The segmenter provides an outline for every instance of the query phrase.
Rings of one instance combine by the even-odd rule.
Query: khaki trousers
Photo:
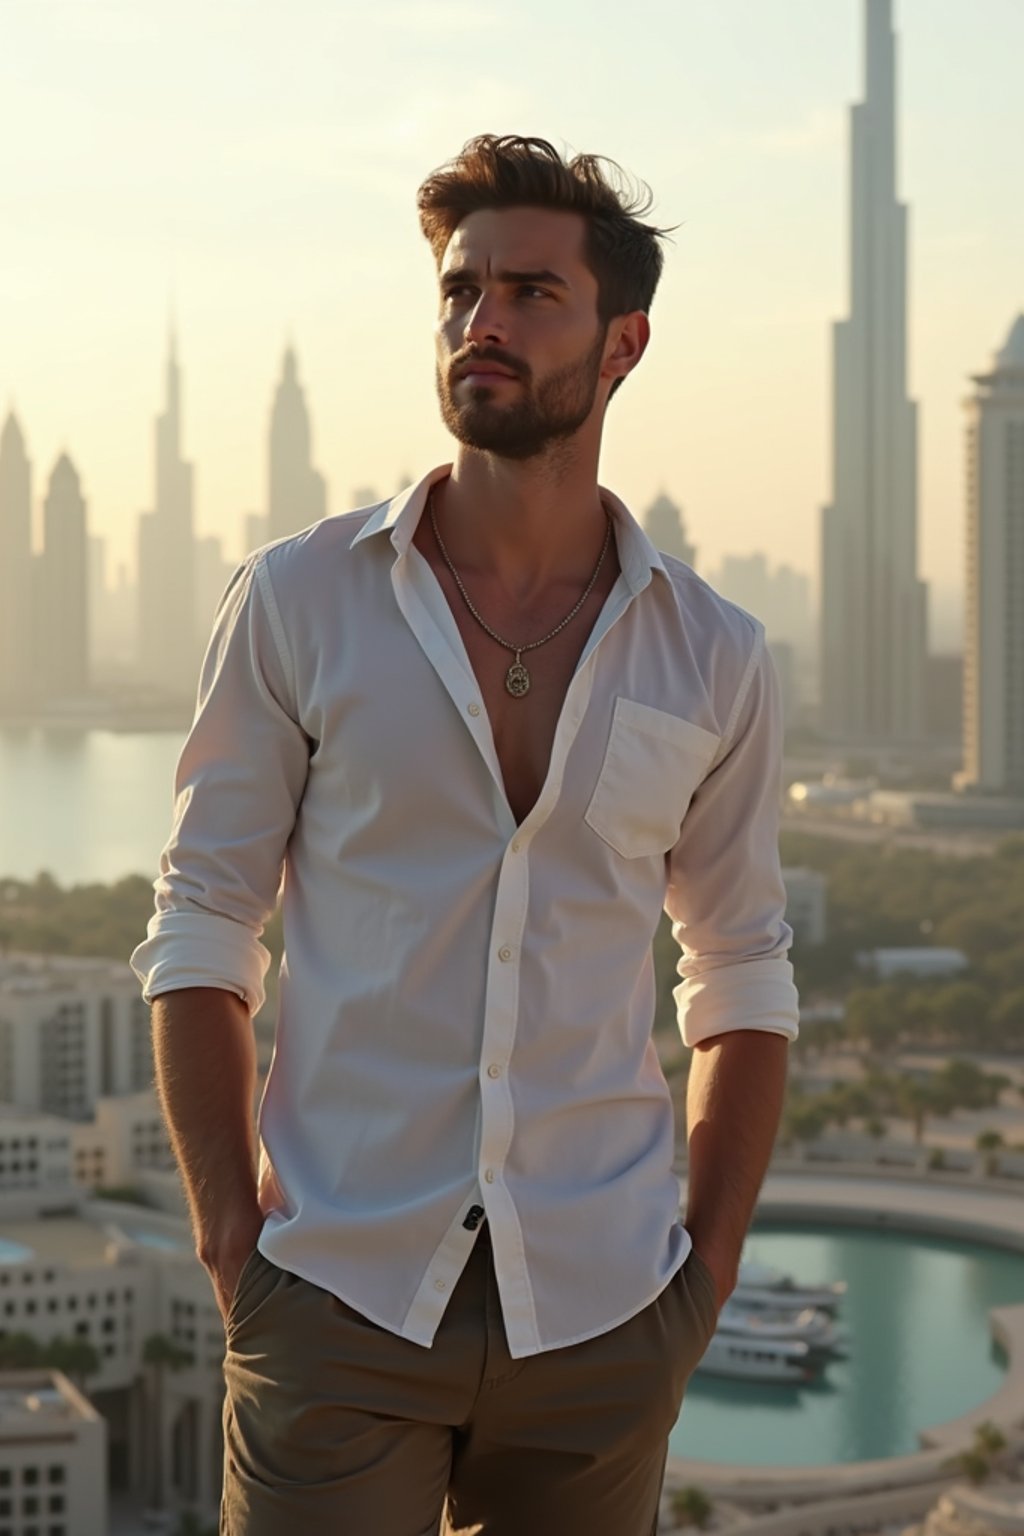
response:
[[[220,1536],[470,1536],[654,1536],[669,1433],[678,1416],[687,1379],[708,1344],[716,1319],[713,1278],[695,1253],[655,1300],[623,1324],[586,1341],[515,1360],[508,1353],[486,1221],[429,1350],[369,1321],[325,1290],[275,1266],[257,1251],[246,1261],[228,1315],[224,1417],[225,1454]]]

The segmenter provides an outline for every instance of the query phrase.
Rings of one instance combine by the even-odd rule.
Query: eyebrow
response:
[[[570,286],[567,280],[550,269],[542,269],[531,271],[518,271],[507,269],[497,273],[497,280],[506,285],[529,284],[543,284],[568,290]],[[442,289],[466,282],[477,282],[477,272],[470,267],[463,266],[451,269],[442,274],[440,281]]]

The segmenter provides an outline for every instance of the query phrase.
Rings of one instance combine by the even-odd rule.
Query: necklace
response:
[[[570,612],[549,633],[539,640],[518,645],[501,637],[487,624],[473,604],[464,585],[449,556],[438,528],[431,494],[429,498],[430,517],[435,538],[444,560],[471,614],[488,635],[504,647],[515,653],[515,660],[508,669],[505,680],[506,689],[513,697],[522,697],[529,691],[531,684],[530,672],[520,659],[524,652],[539,647],[557,635],[578,613],[595,585],[610,542],[612,523],[607,511],[605,537],[599,558],[588,583],[581,596]]]

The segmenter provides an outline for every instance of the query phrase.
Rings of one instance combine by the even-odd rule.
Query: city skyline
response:
[[[666,488],[684,503],[707,566],[729,553],[766,546],[777,560],[817,572],[817,511],[828,496],[828,326],[844,312],[845,113],[859,92],[859,4],[790,4],[783,28],[771,8],[727,0],[718,8],[639,6],[637,69],[619,71],[618,50],[602,46],[611,17],[587,13],[587,66],[578,83],[554,68],[577,23],[535,16],[550,45],[538,60],[526,25],[511,30],[488,8],[387,6],[375,19],[299,5],[284,32],[264,5],[246,11],[245,71],[227,68],[241,23],[234,12],[202,16],[195,6],[116,7],[116,47],[103,49],[104,19],[65,7],[59,40],[37,12],[14,7],[0,81],[27,144],[8,185],[9,243],[0,312],[5,341],[0,406],[14,404],[38,464],[52,463],[63,447],[79,466],[96,531],[109,539],[113,562],[130,557],[134,520],[149,500],[145,428],[159,402],[155,367],[170,289],[191,384],[184,431],[196,475],[196,532],[233,541],[239,516],[261,502],[268,384],[287,338],[295,339],[316,430],[316,463],[330,485],[392,484],[451,454],[437,411],[432,378],[433,268],[414,221],[414,191],[423,175],[479,130],[545,132],[557,143],[608,154],[653,186],[656,218],[679,225],[654,307],[651,353],[609,413],[601,477],[637,508]],[[977,8],[906,0],[896,6],[905,100],[900,189],[911,206],[910,395],[921,402],[921,574],[933,587],[939,649],[952,629],[943,616],[963,580],[963,450],[958,408],[970,370],[1000,343],[1019,308],[1024,216],[1011,197],[1012,114],[1021,111],[1012,60],[1024,38],[1024,13],[998,0]],[[425,40],[439,41],[429,89],[415,77]],[[387,65],[394,89],[377,101],[375,57]],[[180,113],[180,95],[200,73],[195,113]],[[161,64],[154,75],[138,62],[159,35]],[[502,77],[491,79],[485,59],[500,41]]]

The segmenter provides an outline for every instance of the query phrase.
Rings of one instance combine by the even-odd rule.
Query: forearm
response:
[[[215,1262],[219,1248],[238,1241],[238,1234],[253,1230],[262,1220],[257,1198],[255,1121],[253,1112],[256,1072],[256,1054],[251,1019],[245,1002],[232,992],[220,988],[196,987],[163,993],[153,1001],[152,1021],[157,1090],[185,1187],[199,1258],[205,1263]]]
[[[773,1147],[782,1109],[786,1082],[788,1041],[784,1036],[762,1030],[740,1030],[724,1034],[694,1048],[687,1089],[688,1187],[686,1225],[696,1249],[716,1273],[723,1299],[735,1285],[741,1251]]]

